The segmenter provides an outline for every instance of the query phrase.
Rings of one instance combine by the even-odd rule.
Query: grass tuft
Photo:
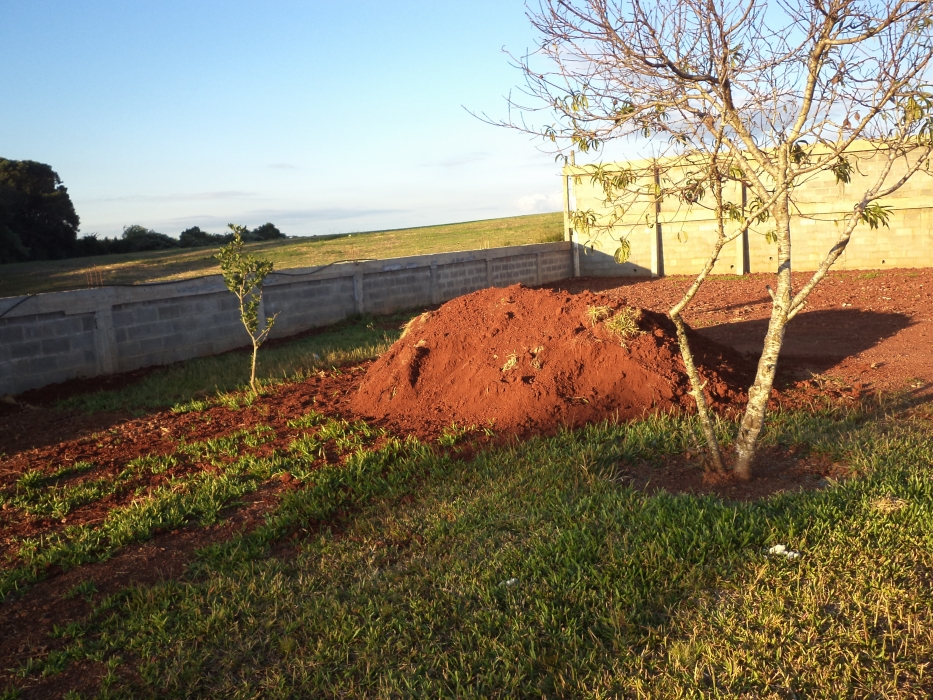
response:
[[[588,306],[586,312],[586,316],[591,326],[595,328],[598,323],[604,321],[612,316],[613,310],[611,307],[607,306],[593,305],[595,306]]]
[[[517,367],[518,365],[518,357],[516,352],[511,352],[507,357],[506,361],[501,368],[500,372],[507,372]]]
[[[624,343],[625,340],[633,338],[641,332],[637,324],[639,317],[639,310],[632,308],[625,308],[614,315],[604,322],[606,329]]]

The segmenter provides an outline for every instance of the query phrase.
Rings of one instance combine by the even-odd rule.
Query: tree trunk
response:
[[[675,324],[682,357],[692,388],[691,394],[696,402],[698,416],[707,446],[711,466],[716,473],[722,474],[726,471],[719,445],[703,392],[705,385],[701,381],[689,345],[685,325],[678,311],[671,313],[671,317]]]
[[[752,476],[752,463],[756,453],[758,438],[763,427],[767,407],[774,381],[779,356],[792,300],[791,253],[789,198],[786,193],[777,200],[773,209],[778,239],[778,270],[771,315],[753,385],[749,389],[747,406],[741,422],[736,443],[736,459],[733,471],[739,479],[748,481]]]
[[[712,252],[691,286],[680,300],[669,310],[669,315],[675,325],[681,354],[692,388],[690,393],[696,401],[698,417],[706,444],[709,464],[715,472],[722,474],[726,472],[721,450],[703,392],[705,385],[701,380],[690,348],[685,325],[681,313],[693,299],[714,267],[725,244],[738,236],[726,237],[723,215],[722,183],[719,177],[717,164],[714,158],[711,167],[711,185],[716,201],[717,229],[717,239]]]
[[[253,349],[251,365],[251,372],[250,385],[253,393],[258,394],[256,387],[256,381],[255,377],[256,373],[256,365],[258,349],[258,346],[255,339],[253,339]]]

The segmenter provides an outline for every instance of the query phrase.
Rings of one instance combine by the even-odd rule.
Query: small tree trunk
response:
[[[792,300],[791,252],[788,197],[785,193],[776,203],[774,209],[775,220],[779,242],[777,279],[771,316],[754,382],[749,389],[747,406],[741,422],[736,443],[736,457],[734,472],[739,479],[748,481],[752,476],[752,463],[756,452],[758,439],[763,426],[767,407],[774,381],[785,329]]]
[[[692,388],[690,394],[696,401],[698,416],[706,442],[710,463],[714,471],[721,474],[726,472],[720,447],[715,432],[703,391],[704,385],[701,381],[689,345],[685,325],[678,311],[670,315],[675,324],[682,357]]]
[[[690,394],[695,399],[698,416],[707,446],[709,463],[715,472],[723,474],[726,470],[721,451],[703,391],[705,386],[701,380],[689,344],[686,329],[681,313],[694,298],[700,287],[713,269],[724,246],[730,240],[734,240],[740,233],[728,238],[725,231],[722,184],[718,170],[718,163],[714,157],[710,170],[710,183],[716,203],[717,231],[717,240],[710,255],[691,286],[679,301],[669,310],[669,315],[675,325],[681,354],[692,388]]]
[[[258,394],[256,387],[256,364],[259,345],[257,344],[255,339],[253,339],[253,349],[251,365],[251,372],[250,385],[254,394]]]

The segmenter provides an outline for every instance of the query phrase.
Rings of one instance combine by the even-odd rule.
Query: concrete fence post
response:
[[[104,375],[116,373],[119,367],[116,345],[116,336],[113,321],[112,306],[108,304],[95,310],[95,323],[94,342],[97,361],[97,370],[99,375]]]
[[[651,276],[658,277],[664,276],[664,263],[663,234],[661,220],[661,205],[660,172],[655,161],[654,172],[654,230],[651,242]]]
[[[579,236],[576,230],[571,230],[571,254],[573,270],[573,277],[577,278],[581,276],[580,261],[580,253],[579,251],[580,245],[578,240]]]
[[[487,251],[485,260],[486,264],[486,282],[487,288],[491,288],[493,285],[493,280],[492,267],[491,262],[488,256],[488,251]]]
[[[564,241],[571,241],[570,190],[570,177],[568,177],[565,170],[562,176],[563,204],[563,211]]]
[[[651,276],[656,277],[663,276],[663,251],[661,235],[659,230],[656,230],[651,237]],[[660,229],[660,224],[657,224],[655,228]]]
[[[738,275],[743,275],[749,273],[749,243],[747,230],[742,235],[738,236],[735,242],[735,253],[734,272]]]
[[[365,307],[363,293],[363,282],[361,274],[355,274],[353,277],[353,288],[356,313],[361,314],[365,313]]]
[[[536,263],[536,279],[535,283],[537,287],[542,284],[542,272],[541,253],[535,253]]]
[[[750,272],[748,228],[736,239],[735,259],[734,268],[735,274],[742,275]],[[742,211],[744,216],[747,206],[747,190],[744,181],[741,186]]]

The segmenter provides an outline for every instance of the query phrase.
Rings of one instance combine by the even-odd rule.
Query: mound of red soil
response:
[[[427,425],[492,426],[497,433],[551,432],[561,425],[576,426],[609,418],[630,419],[655,410],[695,409],[672,322],[664,315],[641,309],[630,310],[638,329],[631,337],[621,338],[606,327],[606,319],[628,308],[624,299],[586,292],[576,294],[516,286],[483,290],[454,300],[413,320],[402,338],[369,369],[350,405],[360,415],[386,420],[403,430],[421,432]],[[691,332],[690,339],[710,405],[720,411],[744,405],[751,366],[741,355]],[[602,319],[594,322],[592,308],[602,307]]]

